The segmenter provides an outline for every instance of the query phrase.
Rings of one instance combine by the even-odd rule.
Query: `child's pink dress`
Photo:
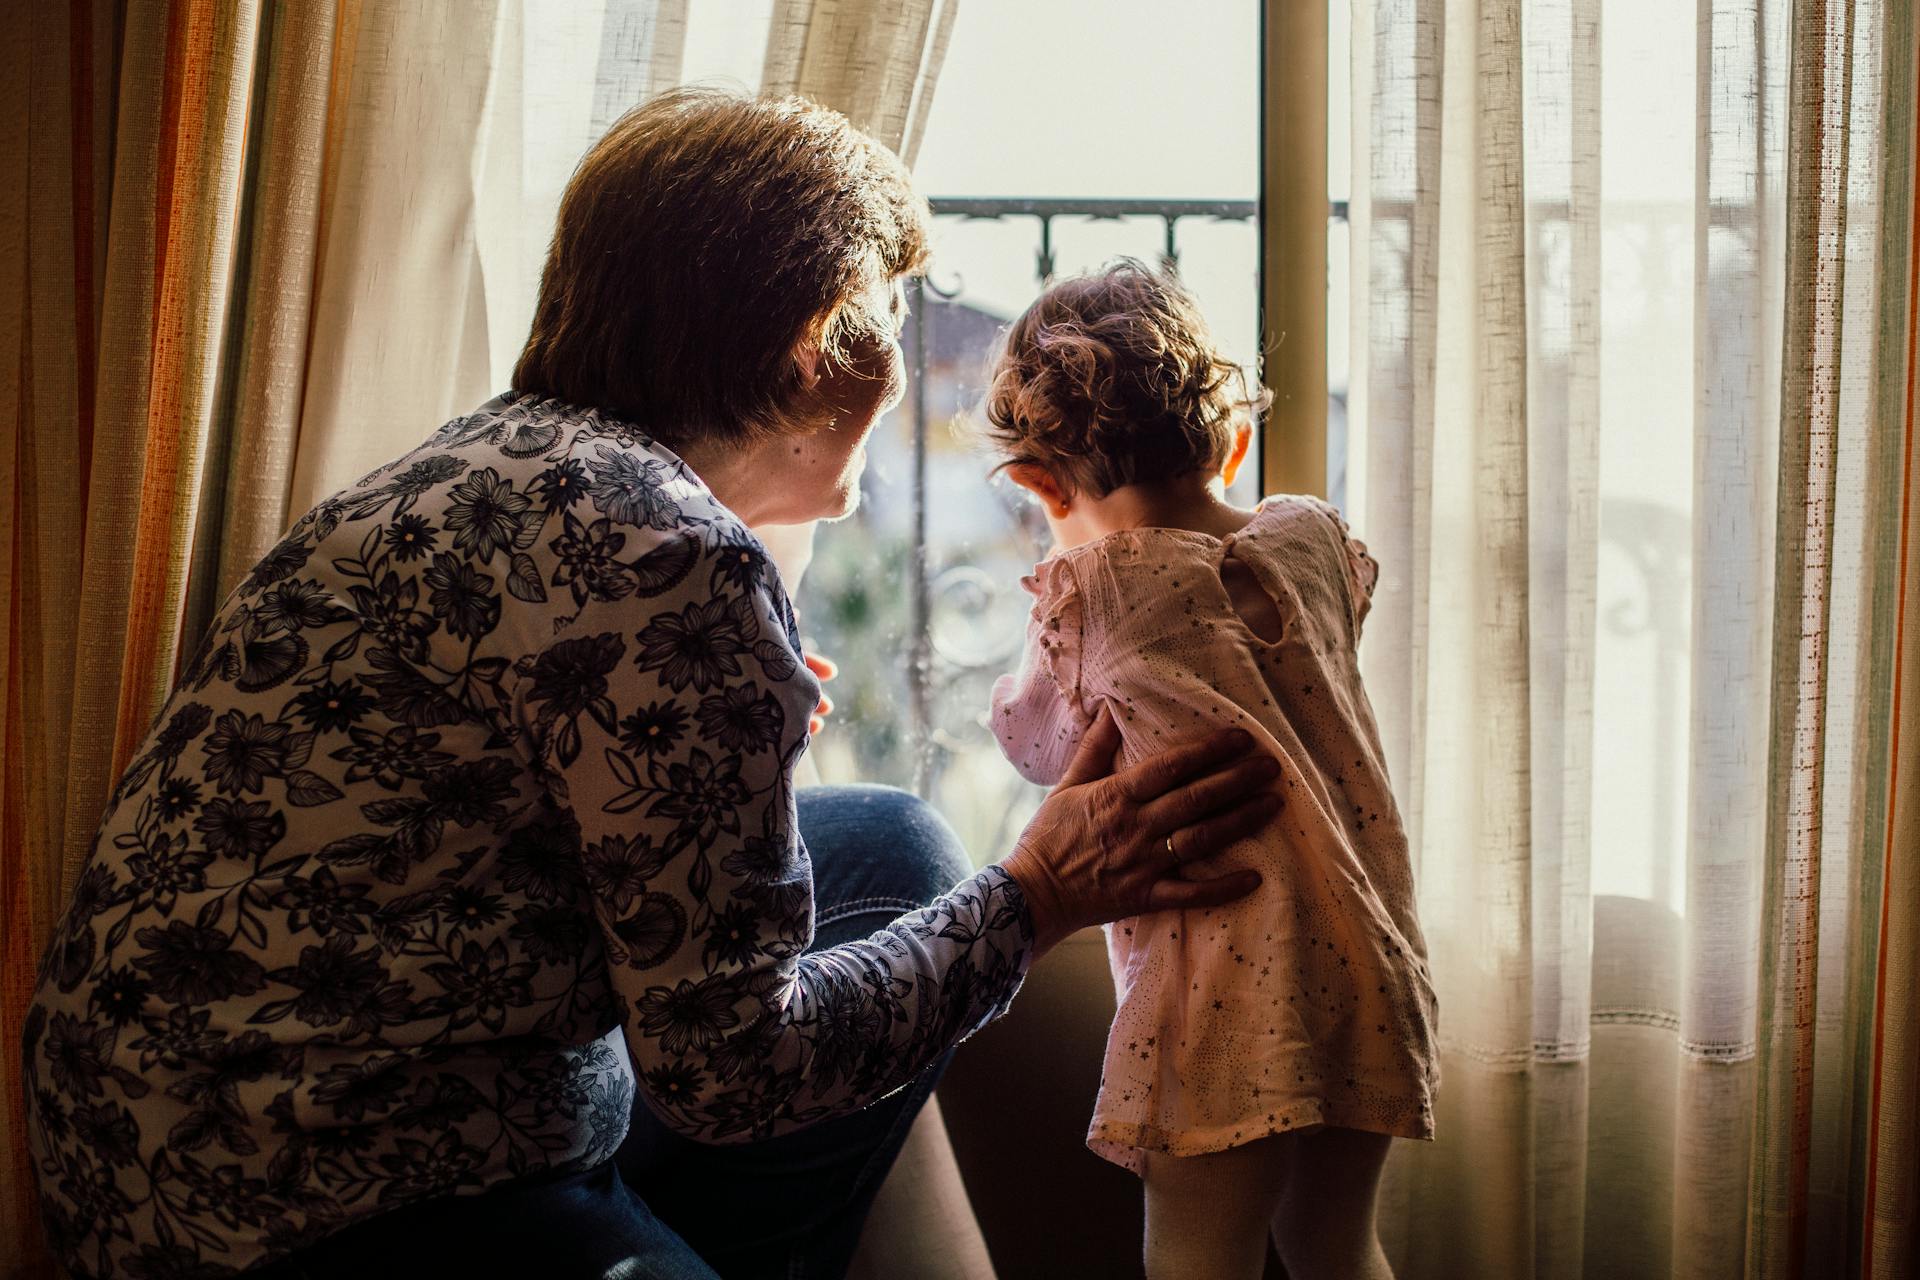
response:
[[[1243,530],[1227,538],[1161,527],[1118,533],[1049,558],[1024,583],[1036,597],[1025,668],[995,685],[992,724],[1002,749],[1026,778],[1049,785],[1057,781],[1103,702],[1123,731],[1125,764],[1220,725],[1239,725],[1283,762],[1285,807],[1271,829],[1221,854],[1219,867],[1255,866],[1263,887],[1229,907],[1137,917],[1107,927],[1118,1004],[1088,1142],[1094,1151],[1137,1172],[1145,1149],[1194,1156],[1319,1123],[1413,1138],[1432,1137],[1435,1004],[1415,909],[1407,846],[1357,665],[1356,645],[1378,568],[1331,508],[1313,498],[1270,498]],[[1227,557],[1238,559],[1276,604],[1284,628],[1274,644],[1257,637],[1234,609],[1220,571]]]

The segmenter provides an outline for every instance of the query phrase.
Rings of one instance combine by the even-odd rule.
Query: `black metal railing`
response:
[[[1042,285],[1056,274],[1051,227],[1055,218],[1074,217],[1095,220],[1115,220],[1131,217],[1153,217],[1162,219],[1164,234],[1161,262],[1164,269],[1178,268],[1177,226],[1182,219],[1207,218],[1219,221],[1248,221],[1257,218],[1258,202],[1249,200],[1172,200],[942,197],[930,201],[935,216],[995,220],[1017,217],[1032,217],[1038,220],[1040,236],[1036,275]]]

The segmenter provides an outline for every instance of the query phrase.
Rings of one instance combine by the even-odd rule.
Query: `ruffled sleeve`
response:
[[[1025,779],[1042,785],[1053,786],[1064,773],[1093,717],[1080,696],[1083,635],[1083,603],[1069,562],[1057,556],[1041,563],[1021,584],[1036,599],[1028,626],[1025,656],[1019,674],[1000,676],[992,693],[991,725],[1001,750]]]
[[[1342,546],[1350,596],[1353,608],[1356,633],[1369,612],[1372,596],[1377,584],[1380,570],[1377,560],[1372,556],[1363,542],[1352,534],[1342,514],[1330,504],[1318,499],[1311,499],[1311,504],[1332,523]]]

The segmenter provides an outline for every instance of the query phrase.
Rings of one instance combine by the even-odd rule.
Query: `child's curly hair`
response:
[[[984,406],[989,438],[1006,465],[1039,464],[1064,486],[1099,497],[1136,482],[1167,479],[1224,465],[1233,442],[1236,415],[1263,407],[1268,396],[1249,397],[1241,369],[1220,352],[1192,295],[1171,276],[1150,270],[1137,260],[1122,257],[1100,272],[1064,280],[1049,287],[1009,328],[992,370]]]

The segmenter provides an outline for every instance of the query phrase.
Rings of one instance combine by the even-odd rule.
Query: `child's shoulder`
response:
[[[1330,521],[1344,533],[1346,525],[1338,509],[1324,499],[1314,495],[1281,493],[1267,496],[1256,505],[1249,529],[1258,524],[1284,523],[1288,521],[1313,520]]]
[[[1371,561],[1335,506],[1313,495],[1277,494],[1261,499],[1242,528],[1225,536],[1174,527],[1147,527],[1118,531],[1080,545],[1055,551],[1022,579],[1022,586],[1043,606],[1094,591],[1112,590],[1127,594],[1159,587],[1172,594],[1180,587],[1182,570],[1215,570],[1231,546],[1263,549],[1278,573],[1298,568],[1303,555],[1310,563],[1326,553],[1371,567]],[[1371,571],[1364,586],[1371,590]]]
[[[1234,537],[1236,541],[1255,541],[1264,538],[1307,538],[1316,542],[1330,541],[1337,546],[1355,543],[1353,535],[1343,514],[1329,502],[1317,496],[1297,494],[1277,494],[1264,498],[1256,507],[1252,518],[1244,529]]]
[[[1075,547],[1058,550],[1044,560],[1022,582],[1034,595],[1044,597],[1085,590],[1084,584],[1101,579],[1125,579],[1138,572],[1153,575],[1175,571],[1184,566],[1217,562],[1226,539],[1200,532],[1161,526],[1117,531]]]
[[[1343,564],[1359,611],[1363,614],[1379,577],[1379,565],[1360,538],[1355,537],[1342,513],[1328,501],[1312,495],[1280,494],[1262,500],[1253,519],[1238,537],[1255,546],[1265,544],[1273,561],[1283,569],[1298,571],[1302,563]]]

